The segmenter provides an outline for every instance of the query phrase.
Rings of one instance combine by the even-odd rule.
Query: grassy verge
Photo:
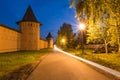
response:
[[[81,54],[81,50],[68,49],[64,50],[72,54],[76,55],[80,57],[82,57],[89,60],[100,64],[107,67],[111,68],[115,70],[120,71],[120,54],[116,53],[112,52],[114,53],[104,54],[106,53],[98,53],[100,54],[96,53],[98,54],[92,52],[92,50],[85,50],[85,54]]]
[[[35,51],[20,51],[16,52],[2,53],[0,55],[0,78],[3,77],[3,76],[8,74],[14,71],[15,70],[17,70],[24,66],[25,66],[32,63],[39,58],[51,51],[53,50],[50,49],[41,49],[43,50]]]

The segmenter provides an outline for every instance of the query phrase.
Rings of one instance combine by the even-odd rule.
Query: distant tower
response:
[[[39,46],[40,32],[40,27],[41,23],[37,21],[37,20],[33,12],[31,7],[29,6],[22,20],[16,23],[20,26],[21,36],[21,50],[39,50]]]
[[[53,38],[50,32],[49,32],[46,38],[48,42],[48,48],[53,48]]]

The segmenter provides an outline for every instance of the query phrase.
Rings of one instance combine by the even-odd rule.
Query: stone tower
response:
[[[41,23],[37,21],[37,20],[35,16],[31,7],[29,6],[25,14],[26,15],[24,15],[22,20],[16,23],[20,26],[21,36],[21,50],[39,50],[39,46],[40,32],[40,27]]]
[[[48,48],[53,48],[53,38],[50,32],[49,32],[46,38],[48,42]]]

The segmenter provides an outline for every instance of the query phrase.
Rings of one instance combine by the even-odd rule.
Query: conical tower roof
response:
[[[31,6],[29,6],[22,20],[23,21],[33,21],[38,22],[36,18],[32,9]]]
[[[28,6],[28,7],[25,14],[24,15],[21,21],[16,22],[18,23],[24,21],[29,21],[38,22],[36,17],[35,16],[33,11],[31,7],[32,6]]]
[[[49,32],[46,38],[46,39],[53,38],[50,32]]]

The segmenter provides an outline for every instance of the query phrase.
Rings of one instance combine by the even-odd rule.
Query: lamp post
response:
[[[84,35],[85,25],[83,24],[79,24],[78,29],[80,30],[81,34],[82,41],[81,41],[82,53],[83,55],[84,53]]]

